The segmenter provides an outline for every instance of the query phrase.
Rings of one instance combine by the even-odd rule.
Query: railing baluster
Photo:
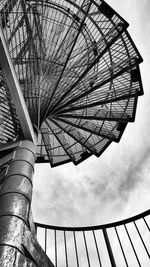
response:
[[[149,231],[150,231],[150,228],[147,222],[143,216],[143,219]]]
[[[64,239],[65,251],[66,265],[66,267],[68,267],[68,260],[67,249],[66,238],[66,234],[64,230]]]
[[[137,226],[136,222],[134,222],[134,224],[138,233],[144,247],[149,258],[150,258],[150,255],[146,246],[140,232]]]
[[[129,259],[130,261],[130,252],[128,247],[126,252],[125,248],[125,244],[122,242],[119,230],[119,226],[125,227],[125,231],[129,240],[129,244],[131,245],[131,250],[133,250],[133,255],[139,266],[141,267],[140,258],[135,249],[133,240],[134,242],[137,239],[131,240],[133,239],[128,230],[127,224],[131,223],[136,229],[138,235],[140,239],[139,241],[139,245],[144,246],[145,251],[150,259],[150,253],[148,249],[147,244],[144,239],[139,227],[138,228],[137,220],[143,220],[149,232],[150,232],[150,228],[145,218],[146,216],[150,216],[150,210],[148,210],[140,214],[124,220],[113,223],[103,225],[84,227],[67,227],[53,226],[35,223],[35,227],[38,229],[45,229],[45,252],[47,249],[48,229],[54,231],[54,257],[55,267],[58,267],[58,261],[59,257],[58,248],[58,241],[57,231],[60,231],[63,236],[65,251],[65,257],[66,267],[70,267],[69,264],[72,260],[71,256],[68,253],[67,237],[67,233],[72,232],[72,242],[74,242],[74,248],[72,247],[74,251],[74,255],[76,267],[80,267],[81,263],[80,263],[78,242],[77,237],[77,232],[83,235],[83,240],[85,247],[85,251],[86,255],[84,256],[88,259],[85,259],[89,267],[94,267],[90,258],[91,254],[89,252],[95,253],[96,258],[98,266],[102,267],[104,264],[102,260],[98,244],[97,235],[97,231],[101,231],[103,234],[110,263],[112,267],[116,267],[116,264],[112,248],[114,248],[116,252],[116,248],[114,246],[112,247],[113,243],[111,245],[109,238],[108,229],[114,229],[116,236],[118,242],[122,253],[124,265],[128,267],[130,266]],[[90,247],[88,247],[89,243],[87,242],[87,238],[86,233],[89,232],[93,234],[94,242],[94,246],[90,252]],[[135,244],[138,245],[138,243]],[[104,260],[105,263],[105,257]],[[96,252],[95,250],[96,247]]]
[[[124,252],[123,247],[121,243],[121,241],[116,227],[115,226],[115,231],[119,242],[122,253],[127,267],[129,267],[126,257]]]
[[[138,263],[140,267],[141,267],[141,265],[138,257],[135,249],[132,241],[127,228],[126,225],[124,225],[127,235],[131,244],[133,250]]]
[[[57,267],[57,239],[56,230],[54,231],[55,241],[55,267]]]
[[[37,232],[39,227],[35,224],[35,232],[37,238]]]
[[[92,231],[93,233],[93,235],[95,243],[97,253],[100,266],[101,267],[102,267],[100,256],[99,252],[96,238],[94,230]]]
[[[76,240],[75,231],[73,231],[74,241],[75,247],[76,257],[77,263],[77,267],[79,267],[78,253]]]
[[[106,245],[110,260],[112,267],[117,267],[115,261],[112,250],[108,236],[107,231],[105,228],[103,229],[102,229],[105,241]]]
[[[45,228],[45,254],[47,251],[47,228]]]
[[[85,234],[84,230],[83,232],[84,242],[86,250],[87,259],[88,263],[88,266],[90,267],[90,263],[88,250],[87,245]]]

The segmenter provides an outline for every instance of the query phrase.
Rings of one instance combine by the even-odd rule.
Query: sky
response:
[[[119,144],[112,143],[99,159],[93,156],[77,166],[70,163],[52,169],[48,164],[36,165],[35,169],[32,208],[33,209],[34,221],[52,225],[75,226],[80,226],[95,225],[119,220],[139,213],[149,209],[150,197],[149,191],[150,185],[150,125],[149,127],[150,101],[150,48],[150,0],[107,0],[108,3],[130,24],[128,30],[143,58],[144,62],[140,65],[144,91],[144,96],[139,97],[135,123],[129,123],[125,131]]]

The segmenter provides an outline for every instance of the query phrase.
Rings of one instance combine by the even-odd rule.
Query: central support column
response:
[[[34,170],[35,157],[35,153],[36,149],[34,144],[29,141],[21,141],[8,147],[7,144],[0,153],[4,155],[2,159],[0,159],[0,266],[6,267],[19,266],[19,262],[20,254],[26,255],[25,247],[23,246],[25,237],[24,234],[26,226],[30,230],[29,219],[32,194],[32,178]]]
[[[37,241],[35,234],[35,229],[31,214],[32,185],[32,178],[34,171],[34,167],[36,151],[36,146],[30,141],[23,140],[19,142],[7,144],[0,147],[0,267],[54,267],[53,263],[49,259]]]

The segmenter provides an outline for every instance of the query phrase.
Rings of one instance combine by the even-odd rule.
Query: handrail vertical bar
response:
[[[123,246],[122,246],[120,238],[116,227],[115,226],[115,230],[119,243],[123,256],[127,267],[129,267],[126,257],[124,251]]]
[[[85,234],[84,230],[83,232],[84,242],[85,245],[87,258],[88,264],[89,267],[91,266],[90,263],[88,250],[87,245]]]
[[[115,262],[114,256],[112,250],[109,239],[107,232],[107,231],[105,228],[101,231],[103,231],[103,233],[106,245],[110,260],[112,267],[117,267],[116,263]]]
[[[77,263],[77,267],[79,267],[79,262],[78,255],[77,244],[76,240],[75,231],[73,231],[74,241],[75,247],[76,259]]]
[[[47,228],[45,228],[45,254],[47,250]]]
[[[56,229],[54,233],[55,245],[55,267],[57,267],[57,238]]]
[[[141,265],[138,257],[135,249],[132,241],[127,228],[126,225],[124,225],[126,232],[128,236],[130,242],[133,250],[138,263],[140,267],[141,267]]]
[[[38,226],[35,224],[34,223],[35,227],[35,233],[37,237],[37,234],[39,226]]]
[[[67,249],[66,236],[66,232],[64,230],[64,239],[65,249],[65,253],[66,263],[66,267],[68,267],[68,258]]]
[[[142,243],[149,258],[150,258],[150,255],[146,246],[140,232],[135,221],[134,220],[134,224],[136,229],[138,233]]]
[[[102,267],[102,265],[99,252],[96,238],[94,230],[92,231],[93,233],[93,235],[95,243],[97,253],[100,266],[101,267]]]
[[[143,216],[143,219],[149,231],[150,231],[150,228],[145,218]]]

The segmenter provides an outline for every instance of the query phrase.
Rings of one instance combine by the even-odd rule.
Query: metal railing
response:
[[[129,266],[133,267],[139,266],[146,267],[150,266],[150,210],[146,211],[133,217],[123,220],[108,224],[88,227],[65,227],[53,226],[36,223],[37,235],[38,240],[50,259],[51,259],[56,267],[104,267],[113,267],[117,266],[122,267]]]

